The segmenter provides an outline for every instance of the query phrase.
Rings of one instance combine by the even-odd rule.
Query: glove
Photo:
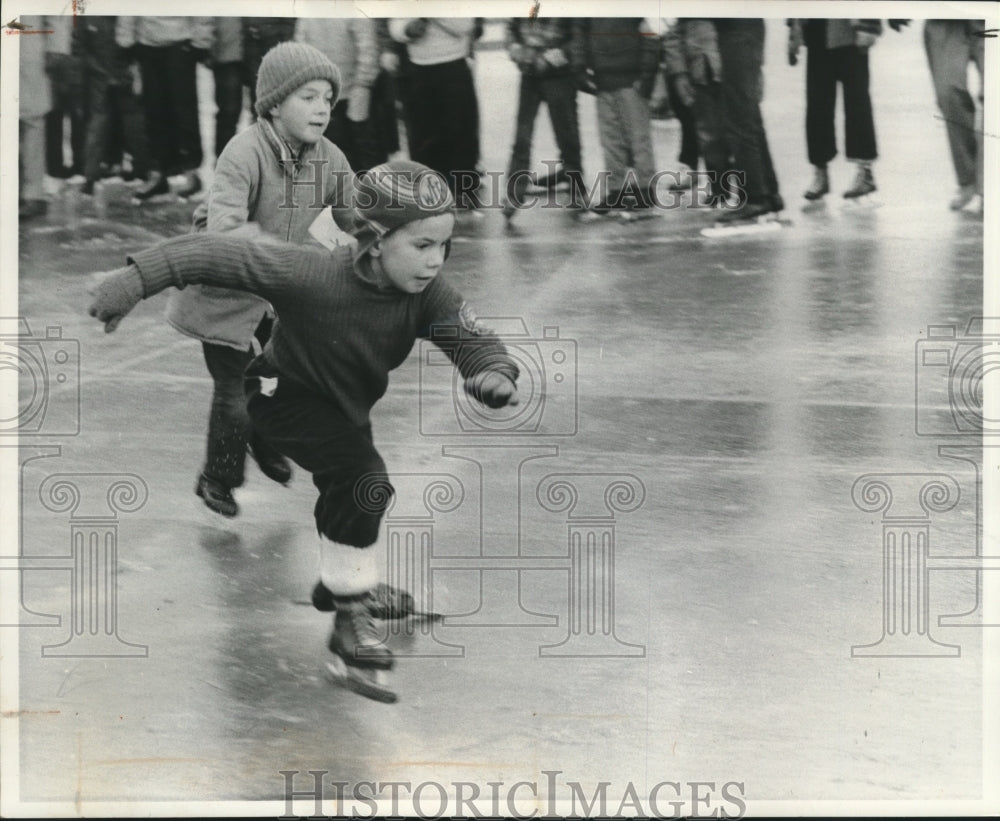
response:
[[[132,310],[144,297],[144,289],[139,271],[133,264],[125,268],[118,269],[108,274],[100,275],[89,291],[93,299],[88,312],[92,316],[105,323],[105,333],[111,333],[116,329],[122,318]]]
[[[596,95],[597,91],[596,85],[590,73],[586,69],[578,72],[575,79],[578,90],[582,91],[589,94]]]
[[[678,98],[683,105],[689,107],[693,106],[695,102],[695,91],[688,75],[686,74],[678,74],[671,78],[674,90]]]
[[[350,121],[357,123],[366,122],[369,118],[371,92],[369,88],[362,86],[353,86],[348,93],[348,97],[347,116]]]
[[[889,27],[893,29],[894,31],[899,32],[911,22],[909,19],[889,19],[888,22]]]
[[[410,40],[417,40],[423,37],[426,32],[428,26],[428,22],[427,18],[416,18],[407,24],[404,29],[404,35]]]
[[[468,394],[481,403],[493,409],[497,409],[509,405],[513,406],[519,404],[519,400],[515,383],[508,377],[496,371],[483,371],[467,379],[464,384],[465,389]]]
[[[870,48],[877,42],[877,35],[871,32],[858,30],[855,34],[855,46],[862,48]]]
[[[391,51],[384,51],[380,54],[379,63],[381,69],[391,75],[395,75],[399,69],[400,61],[399,55]]]
[[[542,56],[548,64],[555,68],[562,68],[568,64],[568,60],[565,54],[561,48],[550,48],[545,51]]]

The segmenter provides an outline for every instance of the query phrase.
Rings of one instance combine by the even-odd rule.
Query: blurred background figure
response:
[[[725,116],[722,93],[722,63],[715,24],[709,19],[681,18],[668,28],[664,37],[664,65],[671,102],[682,128],[682,139],[679,161],[689,169],[671,187],[671,191],[695,187],[696,179],[690,172],[698,170],[699,158],[703,161],[710,180],[710,205],[720,204],[728,193],[723,188],[724,172],[730,167],[728,146],[725,133]],[[691,131],[695,144],[691,146]]]
[[[170,191],[168,177],[184,173],[186,183],[176,192],[179,197],[193,196],[203,188],[198,172],[203,160],[195,68],[198,62],[208,62],[214,35],[213,17],[118,17],[116,39],[119,45],[133,54],[140,68],[145,123],[151,149],[149,182],[134,195],[141,201]]]
[[[474,18],[392,18],[388,30],[395,41],[405,44],[410,65],[406,83],[407,135],[410,158],[428,166],[445,177],[460,209],[474,208],[479,204],[476,192],[480,183],[477,168],[479,157],[479,107],[469,61],[477,30],[481,31],[481,23]]]
[[[48,202],[45,192],[46,154],[46,117],[52,106],[50,70],[69,56],[71,42],[52,35],[22,36],[20,42],[19,110],[19,219],[27,220],[43,216],[48,212]],[[26,29],[42,31],[55,31],[55,18],[46,16],[24,16],[20,22]]]
[[[343,151],[355,173],[361,173],[387,160],[388,156],[376,138],[371,116],[372,88],[379,74],[379,56],[375,21],[367,17],[347,18],[315,18],[298,20],[294,39],[313,46],[333,62],[339,69],[341,78],[340,98],[334,106],[325,136]]]
[[[983,127],[982,122],[984,63],[984,22],[971,20],[927,20],[924,29],[924,41],[938,105],[945,123],[959,190],[949,203],[951,208],[982,216],[983,210]],[[974,65],[979,77],[978,109],[969,90],[968,71],[970,62]]]
[[[148,150],[142,113],[139,101],[133,90],[134,74],[127,55],[115,40],[117,17],[86,15],[78,20],[73,32],[73,48],[82,67],[83,87],[85,92],[86,134],[83,169],[85,180],[82,193],[93,194],[95,184],[101,177],[118,171],[129,178],[145,179],[148,173]],[[120,165],[122,158],[117,143],[131,156],[130,172],[125,173]]]
[[[83,173],[83,162],[86,136],[83,102],[83,87],[79,61],[72,53],[71,45],[74,29],[74,19],[68,15],[50,16],[50,30],[54,33],[43,35],[55,41],[47,49],[46,67],[51,85],[51,108],[46,115],[45,134],[46,166],[48,175],[57,179],[65,179]],[[70,162],[66,162],[64,155],[66,129],[68,125],[69,130]]]
[[[250,90],[250,109],[253,117],[256,121],[256,80],[261,61],[266,53],[278,43],[293,40],[296,26],[296,18],[264,17],[243,17],[243,53],[245,81]]]
[[[648,100],[651,95],[659,60],[659,40],[642,18],[580,18],[575,20],[571,51],[574,71],[579,89],[596,95],[599,132],[606,170],[609,174],[606,196],[595,211],[626,207],[649,208],[653,200],[650,184],[655,171]],[[628,180],[630,170],[634,175],[635,185]]]
[[[243,43],[243,17],[214,17],[214,36],[211,48],[211,67],[214,79],[216,109],[214,153],[217,160],[228,141],[234,136],[244,109],[244,87],[253,84],[255,78],[248,76],[244,60]]]
[[[572,33],[572,18],[517,17],[508,21],[506,39],[508,54],[520,71],[520,83],[515,135],[508,168],[505,214],[511,215],[530,183],[527,173],[531,166],[531,149],[536,118],[541,104],[545,103],[560,154],[561,166],[538,182],[538,188],[550,189],[574,179],[571,185],[575,193],[583,193],[581,147],[577,111],[577,89],[570,64],[569,50]]]
[[[838,83],[842,87],[844,114],[844,148],[847,159],[858,166],[854,181],[842,196],[849,199],[863,196],[877,190],[872,168],[877,155],[876,135],[869,89],[869,65],[868,52],[882,32],[881,21],[874,19],[791,19],[789,23],[788,63],[796,65],[799,48],[804,44],[807,50],[806,73],[806,134],[808,158],[814,169],[814,177],[804,195],[807,200],[819,200],[831,190],[827,164],[837,155],[835,116]]]
[[[397,43],[390,37],[387,18],[380,18],[375,21],[376,31],[376,44],[379,56],[379,72],[372,87],[371,104],[371,119],[374,138],[381,154],[390,157],[400,151],[399,126],[397,112],[397,102],[399,98],[399,80],[401,69],[400,51],[405,52],[405,46]]]

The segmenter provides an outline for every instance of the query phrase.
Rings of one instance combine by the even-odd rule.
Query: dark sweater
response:
[[[379,287],[371,274],[353,263],[350,250],[295,246],[277,242],[265,244],[224,235],[198,234],[173,238],[128,258],[137,269],[147,297],[168,287],[201,283],[248,291],[265,298],[273,305],[279,319],[263,355],[280,378],[287,378],[336,402],[354,424],[367,425],[371,408],[386,390],[389,372],[404,362],[417,338],[431,338],[451,358],[466,379],[484,370],[495,370],[516,381],[518,369],[498,337],[471,322],[460,293],[437,277],[420,294],[409,294],[392,287]],[[441,342],[432,327],[451,333]]]
[[[653,78],[657,69],[659,56],[659,43],[658,38],[642,30],[643,18],[578,18],[573,21],[573,31],[570,50],[573,69],[578,72],[592,70],[598,91],[610,91],[634,85],[638,81],[646,82]]]

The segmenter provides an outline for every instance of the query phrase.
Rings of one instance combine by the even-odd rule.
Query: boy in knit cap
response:
[[[353,173],[342,151],[322,136],[341,88],[339,72],[326,56],[306,44],[285,42],[269,50],[261,63],[257,78],[256,107],[258,121],[228,142],[219,157],[208,199],[194,212],[195,227],[213,232],[239,231],[242,236],[271,236],[294,244],[309,241],[309,227],[327,205],[341,231],[353,230]],[[285,485],[292,475],[286,461],[254,436],[246,413],[243,374],[253,355],[253,340],[265,344],[273,315],[267,302],[253,294],[209,286],[194,285],[171,295],[167,308],[167,320],[178,330],[201,341],[213,388],[205,461],[194,491],[211,510],[231,518],[240,510],[231,492],[242,485],[248,447],[265,476]]]
[[[247,370],[248,410],[255,428],[271,445],[311,473],[319,493],[314,512],[320,539],[321,582],[337,609],[329,644],[337,673],[362,694],[385,701],[396,700],[374,672],[390,669],[394,658],[376,632],[367,602],[379,584],[374,550],[383,515],[394,492],[383,461],[372,441],[370,410],[387,388],[389,371],[403,363],[417,338],[431,338],[451,359],[464,379],[467,393],[494,409],[517,402],[517,367],[500,340],[477,322],[458,291],[436,277],[448,254],[454,222],[454,201],[443,178],[426,167],[405,160],[379,165],[359,179],[357,247],[353,250],[261,243],[230,236],[205,234],[176,237],[130,257],[128,266],[109,275],[96,286],[90,311],[110,332],[139,301],[167,287],[204,283],[256,292],[273,303],[280,319],[268,344]]]

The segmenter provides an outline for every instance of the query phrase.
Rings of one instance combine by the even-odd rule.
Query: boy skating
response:
[[[455,204],[442,177],[418,164],[399,160],[376,167],[359,180],[357,247],[355,251],[263,244],[223,235],[191,235],[172,239],[131,257],[129,264],[98,283],[90,310],[111,332],[140,300],[168,287],[201,282],[259,293],[274,305],[279,319],[269,343],[248,369],[248,410],[256,431],[273,447],[311,473],[319,494],[314,513],[320,537],[320,575],[337,609],[329,646],[347,682],[367,696],[393,702],[396,695],[378,680],[378,671],[390,670],[394,658],[379,636],[366,600],[380,587],[374,551],[381,520],[394,491],[372,440],[369,412],[386,390],[389,371],[403,363],[417,338],[433,338],[457,366],[472,397],[493,408],[517,403],[517,367],[498,338],[479,325],[457,291],[436,277],[449,251]],[[442,326],[455,330],[446,342],[431,330]]]

